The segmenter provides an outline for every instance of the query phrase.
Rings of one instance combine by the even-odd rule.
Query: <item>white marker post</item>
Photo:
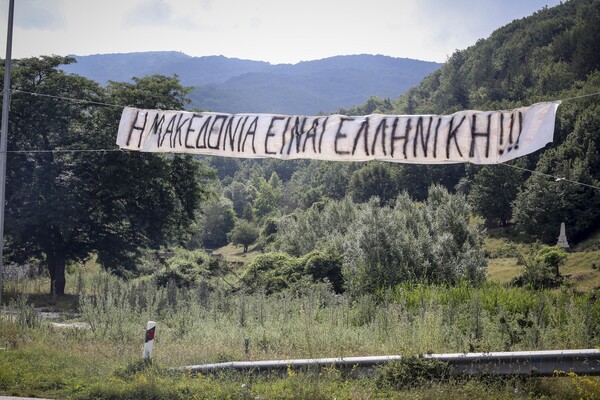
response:
[[[147,321],[146,331],[144,349],[143,357],[145,362],[150,363],[152,362],[152,353],[155,335],[156,323],[153,321]]]

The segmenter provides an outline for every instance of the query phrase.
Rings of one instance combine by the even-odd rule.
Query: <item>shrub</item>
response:
[[[164,268],[156,273],[156,282],[159,287],[165,287],[170,281],[174,282],[177,287],[187,287],[195,285],[204,280],[208,274],[208,269],[210,262],[210,256],[201,250],[188,250],[181,248],[176,248],[172,256],[166,260]]]
[[[267,294],[278,292],[288,287],[290,282],[299,280],[302,275],[303,267],[299,259],[290,256],[284,253],[275,252],[258,255],[250,265],[242,278],[243,283],[254,291],[263,289]]]
[[[304,270],[305,274],[310,275],[315,282],[327,280],[331,283],[333,290],[337,293],[342,293],[344,290],[344,282],[342,274],[342,259],[339,255],[331,253],[326,253],[319,251],[314,251],[304,257]]]
[[[535,289],[550,288],[558,286],[562,283],[562,278],[560,275],[560,268],[565,262],[567,255],[565,251],[557,247],[547,246],[542,246],[532,255],[528,255],[518,254],[519,264],[524,265],[524,270],[521,275],[513,279],[512,284],[516,286],[521,286],[528,285]]]
[[[391,362],[385,365],[379,369],[379,374],[376,379],[378,386],[386,386],[399,390],[418,387],[435,382],[443,382],[448,380],[452,376],[453,368],[446,363],[436,359],[425,359],[421,357],[413,356],[409,357],[404,357],[400,360]]]

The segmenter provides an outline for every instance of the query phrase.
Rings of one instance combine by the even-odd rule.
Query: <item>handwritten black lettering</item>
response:
[[[358,142],[362,133],[363,139],[365,155],[369,156],[368,143],[369,117],[365,118],[361,124],[359,129],[355,137],[354,143],[352,151],[352,155],[354,155],[358,144]]]
[[[514,146],[515,150],[519,148],[519,141],[522,133],[523,127],[523,116],[521,111],[518,112],[519,124],[519,132]]]
[[[454,118],[453,116],[450,122],[449,129],[446,146],[446,158],[450,159],[450,144],[452,139],[454,139],[454,142],[460,157],[463,157],[462,153],[458,144],[457,138],[456,136],[460,127],[465,120],[467,116],[463,116],[458,125],[453,129]]]
[[[162,132],[162,128],[165,121],[165,115],[162,113],[157,113],[154,118],[153,122],[150,128],[150,133],[154,135],[159,135],[160,138],[160,133]]]
[[[247,115],[244,119],[240,132],[238,138],[238,142],[237,151],[240,152],[241,150],[241,142],[245,126],[247,122],[250,117],[248,116]]]
[[[433,117],[429,117],[428,128],[425,136],[423,125],[423,117],[419,117],[417,121],[414,141],[413,148],[413,157],[417,158],[417,146],[419,138],[420,137],[422,151],[425,158],[427,158],[428,154],[428,147],[431,130],[432,120],[433,122]]]
[[[385,144],[387,124],[387,119],[383,118],[376,128],[372,144],[371,150],[371,154],[375,156],[375,153],[376,143],[380,133],[381,133],[381,144],[382,150],[384,155],[387,155],[386,146]]]
[[[194,119],[197,118],[202,118],[202,116],[198,114],[195,113],[191,116],[190,121],[188,127],[186,131],[185,141],[184,141],[186,149],[187,148],[192,149],[194,148],[194,146],[189,144],[188,141],[190,134],[192,134],[196,131],[193,129]]]
[[[319,139],[319,148],[318,152],[321,153],[322,151],[322,143],[324,134],[326,130],[326,126],[329,118],[328,116],[327,118],[325,118],[322,124],[322,126],[321,133]]]
[[[397,125],[397,121],[395,121],[394,126],[392,133],[391,140],[391,156],[394,157],[395,149],[395,145],[394,145],[396,141],[404,140],[403,149],[403,156],[405,160],[407,157],[407,146],[409,139],[409,135],[411,128],[411,118],[408,118],[406,122],[405,127],[404,135],[396,136],[395,133]]]
[[[338,140],[346,138],[348,136],[344,133],[342,133],[343,124],[348,121],[352,121],[355,119],[353,118],[345,117],[341,117],[337,132],[336,133],[334,144],[334,149],[335,153],[339,155],[343,155],[350,154],[350,152],[348,151],[343,151],[339,150],[338,145]]]
[[[276,154],[276,152],[273,152],[269,151],[268,146],[268,142],[270,137],[273,137],[277,134],[274,132],[272,132],[272,130],[276,121],[280,121],[285,119],[285,117],[277,116],[279,117],[272,117],[268,128],[266,133],[264,146],[265,152],[265,154]]]
[[[199,131],[196,141],[196,148],[200,149],[204,149],[207,148],[206,143],[207,139],[207,135],[212,117],[213,116],[208,116],[208,118],[205,118],[205,121]],[[202,145],[200,144],[200,140],[202,137]]]
[[[469,155],[470,158],[473,158],[475,155],[475,139],[478,137],[486,137],[486,148],[485,157],[488,158],[489,156],[490,139],[491,129],[491,119],[492,115],[488,113],[487,120],[487,128],[485,132],[477,132],[477,121],[476,114],[472,114],[471,137],[471,145]]]
[[[179,146],[182,146],[182,138],[183,132],[182,134],[182,129],[185,125],[190,119],[190,118],[183,119],[184,115],[180,113],[180,117],[176,127],[175,137],[179,139],[178,140]],[[175,142],[174,144],[173,148],[174,146],[175,148]]]
[[[313,150],[316,154],[316,144],[317,130],[318,124],[319,122],[317,118],[315,118],[312,123],[312,125],[310,129],[306,133],[302,151],[306,153],[306,146],[308,139],[312,139]]]
[[[171,118],[167,124],[167,126],[164,132],[163,133],[162,140],[159,135],[159,147],[162,147],[167,135],[169,136],[169,143],[170,147],[172,147],[172,143],[171,142],[173,134],[175,129],[175,125],[178,114],[174,114]]]
[[[248,136],[252,136],[252,148],[253,154],[256,154],[255,143],[256,130],[258,125],[258,121],[259,117],[257,115],[251,123],[245,135],[241,151],[244,152],[245,150],[246,141],[248,137]]]
[[[136,114],[136,118],[130,129],[126,143],[127,146],[129,146],[132,134],[134,130],[140,132],[139,135],[138,148],[141,147],[142,135],[145,128],[147,122],[148,114],[149,113],[145,112],[138,111]],[[144,118],[143,125],[141,126],[136,125],[138,121],[139,117],[140,114],[144,114]]]
[[[434,155],[433,153],[434,158],[437,158],[437,146],[439,129],[441,125],[442,119],[443,118],[438,117],[438,120],[436,126],[434,138]]]
[[[227,115],[216,115],[213,120],[211,127],[209,131],[207,140],[208,148],[213,149],[219,149],[219,145],[221,141],[221,137],[228,117]],[[211,136],[218,131],[218,134],[216,144],[211,144]],[[221,121],[220,125],[217,125]],[[218,128],[216,130],[216,125]]]

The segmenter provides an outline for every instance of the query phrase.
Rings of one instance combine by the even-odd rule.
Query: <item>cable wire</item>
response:
[[[126,107],[121,105],[101,102],[73,98],[39,93],[24,91],[16,89],[10,90],[13,92],[27,94],[35,96],[45,97],[71,101],[90,104],[107,106],[114,107],[122,108]]]
[[[592,93],[578,96],[571,97],[569,98],[563,99],[560,101],[567,101],[577,99],[594,96],[599,95],[600,95],[600,92],[596,92]]]
[[[110,149],[63,149],[41,150],[9,150],[5,152],[8,153],[19,154],[26,153],[65,153],[86,152],[90,153],[99,152],[125,152],[119,148],[112,148]]]
[[[504,163],[499,164],[501,165],[519,170],[528,172],[552,178],[557,182],[562,181],[569,182],[575,184],[592,188],[600,191],[600,186],[591,185],[584,183],[576,181],[555,175],[548,174],[537,171],[524,168]]]

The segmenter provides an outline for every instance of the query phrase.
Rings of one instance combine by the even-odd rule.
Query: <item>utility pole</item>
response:
[[[4,264],[3,256],[4,246],[5,203],[6,173],[7,145],[9,112],[10,104],[10,81],[12,54],[12,38],[13,28],[14,6],[14,0],[9,0],[9,6],[6,50],[5,67],[3,94],[3,102],[1,128],[0,147],[0,314],[2,310],[2,299]]]

